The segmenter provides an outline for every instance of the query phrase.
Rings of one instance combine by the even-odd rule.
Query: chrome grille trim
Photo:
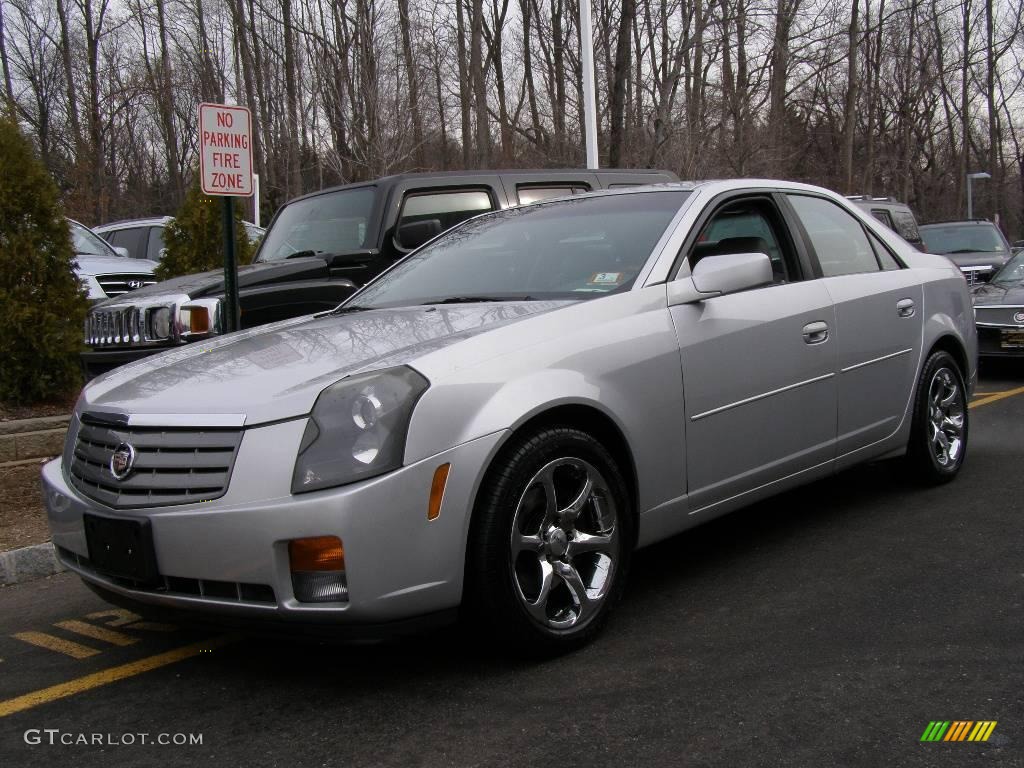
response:
[[[242,433],[241,429],[133,427],[105,424],[84,415],[75,440],[69,472],[71,484],[84,495],[115,509],[176,505],[217,499],[226,493]],[[135,461],[131,473],[122,480],[116,479],[110,469],[111,458],[118,445],[126,442],[135,449]]]
[[[992,274],[995,270],[994,266],[988,265],[987,266],[969,267],[959,267],[962,273],[969,286],[973,286],[987,281],[987,277]]]
[[[981,304],[974,307],[977,325],[996,327],[1024,328],[1024,322],[1017,322],[1013,316],[1024,311],[1024,306],[987,305]]]
[[[95,278],[107,297],[116,297],[138,288],[156,284],[157,280],[152,274],[136,273],[128,273],[126,274],[109,274],[97,275]]]

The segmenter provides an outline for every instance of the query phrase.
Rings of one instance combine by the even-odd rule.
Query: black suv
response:
[[[1001,231],[992,222],[982,219],[929,223],[920,227],[927,252],[946,256],[960,268],[970,285],[989,281],[994,273],[1011,258],[1011,248]]]
[[[251,265],[240,267],[238,277],[242,329],[333,308],[369,280],[424,243],[470,217],[511,206],[601,189],[674,181],[675,173],[655,170],[525,170],[403,174],[329,189],[294,199],[277,211]],[[222,333],[223,270],[175,278],[96,305],[86,319],[83,367],[88,379],[127,362]]]

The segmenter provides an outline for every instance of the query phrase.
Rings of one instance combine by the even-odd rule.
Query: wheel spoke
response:
[[[543,549],[543,543],[540,535],[527,535],[514,533],[512,540],[512,550],[513,556],[517,556],[521,552],[526,551],[538,553]]]
[[[547,615],[547,603],[552,591],[552,587],[554,582],[555,574],[552,564],[545,560],[540,560],[541,576],[541,582],[540,589],[537,596],[532,602],[524,598],[524,603],[528,611],[539,621],[547,623],[550,619]]]
[[[949,407],[958,397],[958,388],[954,385],[948,385],[948,393],[941,397],[939,401],[939,405],[944,408]]]
[[[545,506],[544,519],[540,529],[542,530],[555,521],[558,514],[556,493],[554,483],[553,468],[545,472],[541,479],[542,487],[544,491],[545,499]]]
[[[561,524],[567,529],[573,526],[579,514],[589,500],[594,489],[594,483],[588,472],[583,487],[579,494],[568,507],[558,511],[558,517]]]
[[[570,542],[567,556],[570,560],[579,555],[594,552],[599,552],[611,555],[616,539],[616,532],[613,528],[610,532],[594,535],[576,531]]]
[[[587,620],[596,609],[600,602],[600,598],[594,599],[590,597],[579,573],[571,564],[559,561],[555,561],[554,566],[557,574],[565,583],[572,595],[573,601],[577,609],[577,617],[573,623],[578,623]]]

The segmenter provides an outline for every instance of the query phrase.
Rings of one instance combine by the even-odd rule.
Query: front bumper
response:
[[[487,435],[377,478],[343,487],[294,496],[290,492],[291,474],[306,418],[245,430],[227,493],[213,502],[117,511],[80,494],[66,482],[59,459],[43,467],[42,484],[54,544],[61,561],[91,585],[129,602],[202,613],[214,619],[250,619],[301,624],[375,624],[393,622],[453,609],[461,602],[466,541],[470,516],[479,478],[500,442],[502,433]],[[161,578],[156,588],[139,588],[134,583],[100,574],[91,567],[82,518],[84,512],[124,519],[148,518],[152,528],[157,567]],[[344,543],[349,600],[335,603],[301,603],[293,596],[287,542],[298,537],[337,535]],[[427,507],[434,470],[444,462],[452,465],[438,518],[427,521]]]

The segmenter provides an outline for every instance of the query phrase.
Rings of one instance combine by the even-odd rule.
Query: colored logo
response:
[[[116,479],[121,480],[125,479],[131,471],[135,460],[135,449],[130,445],[126,443],[121,443],[112,454],[110,462],[110,470],[112,474]]]
[[[1013,319],[1016,323],[1024,323],[1024,312],[1018,312],[1014,314]]]
[[[954,741],[964,741],[983,742],[988,741],[998,721],[930,721],[920,739],[923,742]]]

